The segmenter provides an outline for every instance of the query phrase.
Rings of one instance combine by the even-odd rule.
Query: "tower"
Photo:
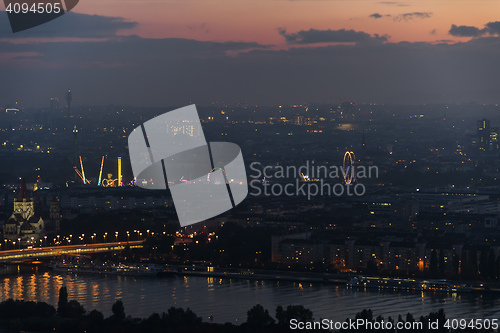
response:
[[[67,108],[67,114],[69,118],[71,115],[71,105],[73,97],[72,96],[71,90],[68,90],[67,94],[66,92]]]
[[[49,217],[50,215],[51,226],[54,230],[52,231],[58,232],[60,229],[60,222],[61,218],[59,201],[56,196],[54,193],[50,205]]]
[[[24,219],[28,219],[34,212],[34,203],[29,194],[26,184],[25,180],[23,177],[21,184],[18,195],[14,202],[14,214],[18,214]]]
[[[122,185],[122,164],[121,157],[118,157],[118,174],[117,183],[117,187],[121,187]]]
[[[36,196],[34,202],[34,212],[36,213],[40,213],[43,209],[43,205],[40,196],[39,191],[36,191]]]

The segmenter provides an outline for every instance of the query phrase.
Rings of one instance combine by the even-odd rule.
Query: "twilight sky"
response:
[[[76,104],[119,104],[149,106],[168,106],[190,103],[207,104],[215,101],[231,103],[245,101],[255,104],[283,104],[337,101],[348,99],[364,102],[389,103],[440,103],[463,102],[500,103],[500,2],[484,0],[464,1],[405,1],[317,0],[172,0],[168,1],[120,0],[81,0],[73,12],[45,25],[13,35],[4,11],[0,16],[0,105],[20,101],[31,106],[46,106],[50,97],[62,97],[65,90],[72,89]]]

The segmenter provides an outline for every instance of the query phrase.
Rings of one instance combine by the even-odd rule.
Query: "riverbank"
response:
[[[343,274],[330,273],[298,272],[288,272],[272,270],[259,270],[237,269],[229,270],[222,268],[206,267],[204,271],[198,267],[179,265],[170,265],[169,267],[172,273],[183,276],[194,276],[220,278],[255,280],[278,281],[286,281],[306,283],[319,283],[344,285],[350,280],[351,276]]]

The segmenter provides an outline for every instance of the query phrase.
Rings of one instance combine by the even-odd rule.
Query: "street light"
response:
[[[115,233],[115,240],[117,243],[118,232],[117,230]]]
[[[105,232],[104,235],[104,242],[106,243],[107,234],[109,233]]]

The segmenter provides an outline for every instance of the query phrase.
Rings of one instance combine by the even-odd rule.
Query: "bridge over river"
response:
[[[0,251],[0,262],[5,263],[15,261],[39,259],[63,255],[71,255],[86,254],[104,252],[120,251],[124,249],[128,246],[131,248],[142,248],[144,240],[139,241],[119,242],[104,243],[60,246],[40,247],[28,249],[18,249],[14,250]]]

